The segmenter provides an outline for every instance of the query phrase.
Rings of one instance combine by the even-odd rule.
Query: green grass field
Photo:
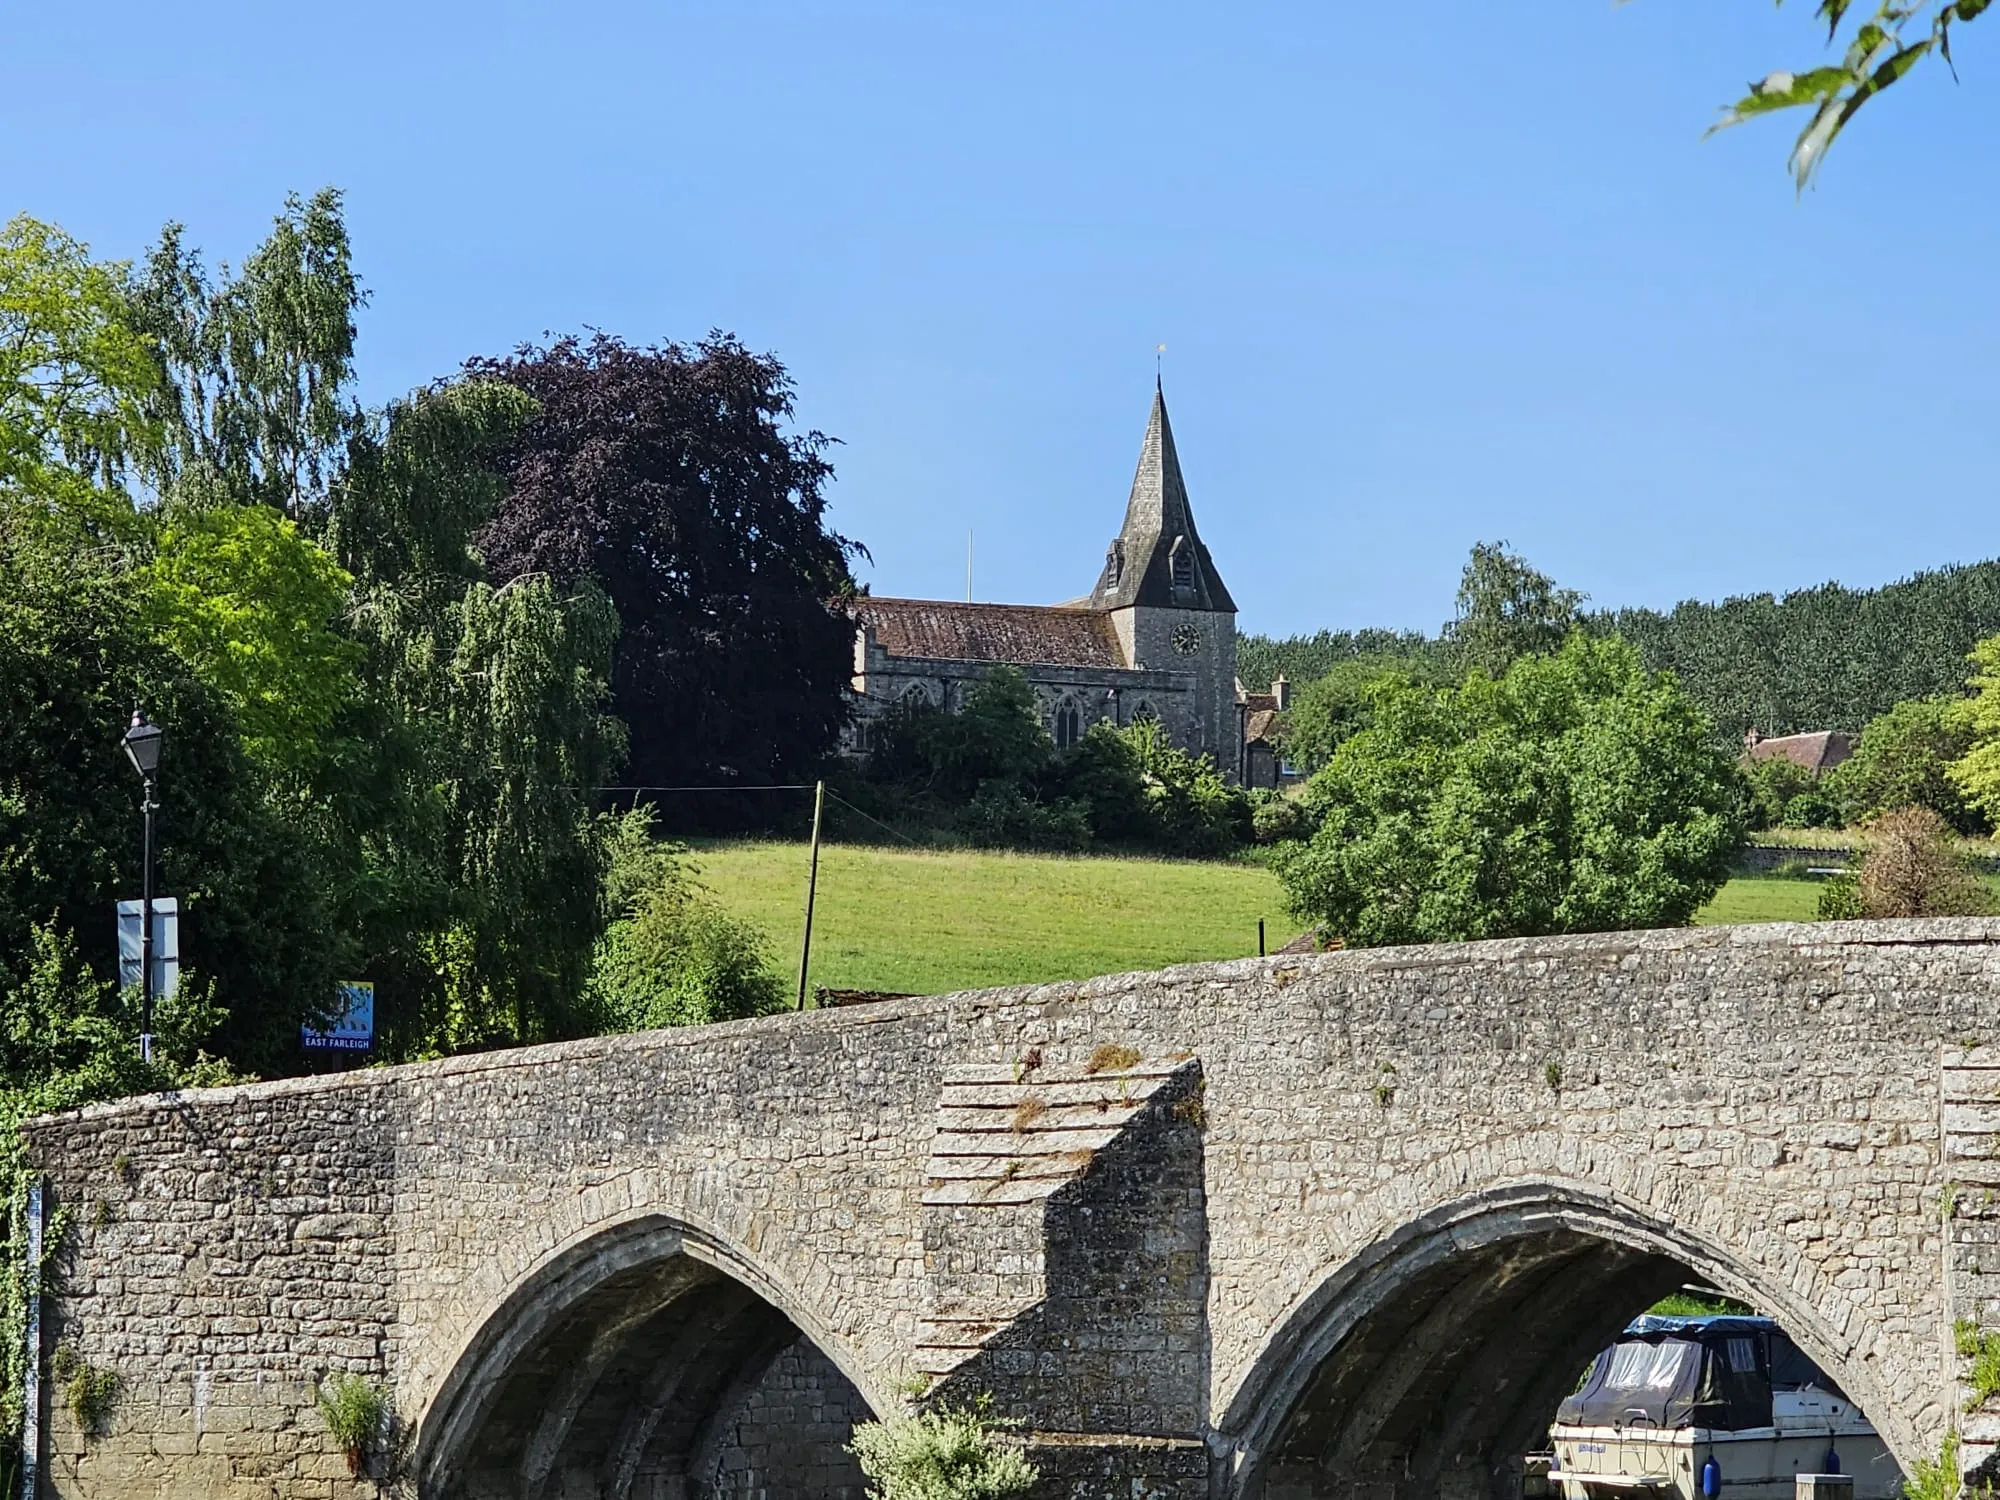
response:
[[[1295,935],[1300,925],[1285,915],[1278,881],[1262,865],[1099,857],[1079,858],[968,851],[919,851],[834,843],[822,849],[811,984],[842,988],[921,993],[1056,980],[1256,954],[1258,918],[1266,919],[1268,946],[1274,950]],[[807,848],[797,843],[742,842],[705,845],[694,855],[704,881],[733,913],[754,922],[770,936],[780,970],[795,977],[807,874]],[[1812,919],[1819,886],[1800,880],[1734,879],[1696,919],[1704,925]]]
[[[1285,914],[1276,878],[1260,865],[1114,858],[1078,858],[967,851],[918,851],[833,843],[822,848],[810,983],[832,987],[920,993],[1054,980],[1256,954],[1258,918],[1266,919],[1269,946],[1276,949],[1300,930]],[[704,846],[694,856],[703,880],[734,914],[754,922],[772,938],[782,969],[795,977],[807,878],[807,848],[800,843],[750,842]]]

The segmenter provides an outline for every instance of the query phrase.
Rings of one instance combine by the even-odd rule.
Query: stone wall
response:
[[[727,1420],[709,1493],[716,1500],[864,1500],[866,1481],[854,1459],[844,1451],[855,1425],[872,1415],[851,1384],[808,1340],[798,1339],[781,1352],[738,1413]]]
[[[635,1474],[694,1493],[747,1377],[802,1334],[854,1388],[848,1410],[888,1411],[920,1370],[1021,1420],[1054,1494],[1252,1495],[1282,1455],[1317,1455],[1337,1475],[1434,1434],[1454,1382],[1508,1378],[1516,1340],[1566,1293],[1572,1342],[1596,1341],[1658,1277],[1700,1279],[1769,1310],[1860,1399],[1906,1465],[1934,1450],[1959,1393],[1952,1319],[2000,1320],[1999,1275],[1980,1193],[1947,1194],[1991,1161],[1985,1059],[1999,1056],[2000,923],[1961,921],[1701,930],[1272,958],[587,1042],[99,1107],[36,1124],[30,1133],[72,1222],[54,1336],[123,1386],[107,1432],[87,1442],[51,1403],[53,1493],[82,1497],[360,1496],[312,1413],[311,1381],[350,1368],[386,1382],[433,1494],[464,1464],[484,1464],[519,1492],[637,1494]],[[1431,1493],[1461,1494],[1522,1420],[1497,1406],[1447,1433],[1464,1452]],[[1368,1416],[1340,1395],[1342,1372],[1373,1369],[1407,1393],[1401,1418]],[[1452,1297],[1508,1312],[1445,1329],[1424,1318]],[[692,1376],[677,1386],[637,1361],[677,1340]],[[1139,1053],[1138,1067],[1090,1067],[1107,1043]],[[1971,1419],[1974,1459],[1994,1437]],[[1391,1346],[1423,1357],[1371,1366]]]

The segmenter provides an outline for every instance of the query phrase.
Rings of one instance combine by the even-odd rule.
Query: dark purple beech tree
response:
[[[697,345],[639,348],[602,333],[468,363],[467,374],[512,383],[540,404],[507,458],[511,490],[477,540],[495,582],[543,572],[565,582],[592,576],[611,598],[619,618],[611,707],[628,725],[630,750],[624,781],[634,786],[747,785],[796,779],[834,750],[845,712],[841,691],[852,670],[852,627],[839,601],[854,589],[847,559],[861,549],[825,525],[826,436],[780,429],[792,413],[793,386],[781,363],[717,332]],[[714,815],[703,799],[662,798],[668,821],[679,823]]]

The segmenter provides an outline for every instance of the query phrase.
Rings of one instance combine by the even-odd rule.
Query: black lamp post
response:
[[[142,881],[140,962],[141,968],[142,1004],[141,1060],[152,1062],[154,991],[152,957],[154,816],[158,808],[154,798],[155,780],[164,732],[146,719],[143,711],[136,708],[122,742],[129,760],[143,780],[142,812],[144,820],[144,851]]]

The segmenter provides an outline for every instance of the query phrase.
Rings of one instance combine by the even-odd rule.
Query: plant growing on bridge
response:
[[[317,1403],[329,1433],[349,1458],[350,1466],[358,1470],[360,1460],[372,1445],[385,1436],[389,1414],[388,1399],[380,1387],[365,1377],[351,1372],[336,1372],[320,1383],[316,1392]]]
[[[79,1431],[88,1439],[102,1436],[120,1392],[120,1382],[115,1372],[96,1368],[84,1361],[69,1344],[58,1345],[51,1362],[52,1373],[61,1384],[62,1397]]]
[[[1977,1410],[2000,1392],[2000,1332],[1982,1330],[1975,1320],[1963,1317],[1954,1324],[1954,1342],[1957,1354],[1969,1363],[1962,1376],[1970,1391],[1964,1407],[1969,1412]]]
[[[1905,1480],[1902,1491],[1904,1500],[1956,1500],[1962,1489],[1960,1462],[1960,1436],[1955,1429],[1946,1433],[1936,1460],[1918,1460],[1910,1477]]]
[[[871,1500],[998,1500],[1026,1493],[1038,1479],[1038,1472],[1018,1448],[998,1435],[1009,1424],[991,1416],[991,1397],[983,1397],[968,1407],[944,1408],[886,1422],[866,1422],[855,1427],[850,1448],[870,1482]]]

